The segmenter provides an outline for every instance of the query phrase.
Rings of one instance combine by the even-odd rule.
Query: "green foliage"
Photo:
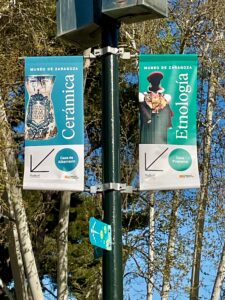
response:
[[[77,299],[84,299],[86,294],[89,292],[93,295],[98,293],[97,288],[99,281],[101,277],[101,266],[100,261],[94,259],[94,253],[93,246],[90,245],[89,238],[89,226],[88,222],[90,217],[95,216],[100,216],[101,211],[98,211],[99,202],[100,200],[98,198],[86,195],[80,196],[75,194],[71,200],[70,220],[69,229],[69,233],[68,237],[69,241],[69,277],[70,287],[71,291],[75,292]],[[92,284],[94,286],[91,288]]]

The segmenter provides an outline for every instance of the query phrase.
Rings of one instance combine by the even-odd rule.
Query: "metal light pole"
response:
[[[103,183],[120,183],[120,122],[119,99],[118,55],[109,52],[108,52],[102,56],[102,132],[103,154]],[[122,224],[121,201],[120,191],[114,190],[113,189],[104,191],[103,198],[104,222],[112,226],[112,250],[108,251],[104,250],[103,255],[103,300],[123,300],[123,286],[122,263]],[[119,25],[117,21],[108,17],[104,17],[102,28],[102,47],[103,49],[107,47],[117,48],[118,41]]]

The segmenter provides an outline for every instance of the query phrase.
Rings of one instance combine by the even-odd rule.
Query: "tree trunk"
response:
[[[6,184],[6,192],[4,197],[5,202],[8,204],[9,208],[10,216],[11,220],[10,220],[8,233],[9,237],[9,245],[8,247],[9,251],[10,263],[14,281],[15,286],[16,298],[16,299],[27,300],[28,300],[27,282],[21,253],[19,240],[16,225],[14,222],[15,218],[13,206],[10,197],[9,178],[8,180],[7,172],[6,163],[1,154],[0,153],[0,158],[2,162],[3,168],[5,175],[4,180],[5,178]]]
[[[70,200],[71,192],[63,192],[62,194],[62,198],[60,204],[59,224],[58,245],[58,259],[57,278],[58,296],[57,300],[67,300],[68,298],[68,282],[67,284],[68,278],[68,234],[69,216],[70,204]]]
[[[13,202],[15,216],[17,227],[17,231],[19,236],[20,246],[23,258],[25,268],[28,282],[31,292],[33,300],[40,300],[44,299],[43,296],[40,282],[34,256],[27,222],[25,211],[23,204],[21,190],[13,184],[11,187],[12,202]]]
[[[215,282],[212,293],[211,300],[219,300],[220,295],[221,291],[221,290],[225,276],[225,242],[222,250],[221,259],[219,265]]]
[[[11,224],[10,232],[9,233],[10,237],[9,242],[9,252],[11,268],[15,285],[16,299],[23,300],[28,300],[27,282],[24,269],[21,252],[20,253],[20,248],[18,236],[15,224]]]
[[[147,300],[153,300],[154,279],[154,246],[155,226],[155,215],[154,217],[155,212],[154,207],[155,197],[154,193],[151,193],[149,196],[150,200],[149,207],[149,235],[148,254],[149,258],[148,263],[148,273],[147,278],[148,276],[147,289]]]
[[[89,68],[91,64],[91,60],[90,58],[86,58],[84,64],[84,87],[85,87],[87,76]],[[91,48],[87,48],[89,49],[84,50],[83,55],[85,57],[89,57],[91,53]]]
[[[6,171],[10,186],[10,190],[8,192],[11,200],[16,222],[18,236],[19,238],[20,246],[27,278],[30,289],[32,294],[33,300],[40,300],[44,299],[38,274],[34,256],[27,222],[26,215],[23,203],[21,188],[19,188],[20,182],[17,165],[15,157],[15,153],[13,149],[13,140],[10,126],[9,126],[6,115],[4,105],[0,102],[0,137],[2,144],[3,149],[2,154],[6,164]]]
[[[193,258],[192,271],[191,283],[190,300],[199,300],[199,287],[200,267],[201,257],[202,245],[204,230],[205,217],[206,209],[208,201],[208,183],[210,172],[210,157],[211,143],[211,139],[213,128],[212,124],[213,120],[213,114],[215,103],[215,97],[216,91],[217,79],[214,73],[212,72],[209,84],[210,84],[208,101],[207,114],[206,118],[207,122],[207,126],[204,139],[203,141],[204,145],[203,163],[202,166],[203,169],[202,174],[202,186],[201,190],[198,195],[198,201],[199,205],[196,225],[195,236],[195,242]]]
[[[176,234],[177,227],[176,229],[177,217],[177,211],[179,207],[180,202],[179,199],[179,193],[180,192],[176,191],[173,198],[171,214],[170,218],[169,233],[168,244],[167,249],[165,266],[164,268],[163,275],[162,296],[162,300],[167,300],[169,299],[170,281],[171,269],[173,264],[174,256],[174,251]]]

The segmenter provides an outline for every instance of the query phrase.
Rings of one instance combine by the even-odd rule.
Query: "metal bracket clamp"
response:
[[[102,48],[98,49],[94,49],[94,55],[97,57],[101,56],[108,53],[115,54],[119,54],[119,50],[120,49],[116,48],[110,46],[109,46]]]
[[[94,194],[99,192],[110,191],[110,190],[115,191],[121,191],[121,193],[132,193],[133,191],[133,187],[131,186],[127,186],[126,184],[116,183],[104,183],[104,184],[93,186],[90,187],[90,193],[92,193]]]
[[[106,47],[98,49],[94,49],[94,53],[90,53],[90,55],[88,56],[84,56],[84,58],[93,59],[99,57],[108,53],[115,54],[115,55],[119,55],[121,59],[130,59],[132,57],[138,57],[135,55],[131,55],[130,52],[126,52],[125,53],[124,48],[116,48],[109,46]]]

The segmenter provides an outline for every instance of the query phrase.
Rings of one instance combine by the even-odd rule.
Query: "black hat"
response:
[[[150,91],[157,92],[157,91],[163,89],[160,86],[160,82],[163,77],[163,74],[160,72],[154,72],[148,75],[147,79],[151,84],[150,88],[149,89]]]

